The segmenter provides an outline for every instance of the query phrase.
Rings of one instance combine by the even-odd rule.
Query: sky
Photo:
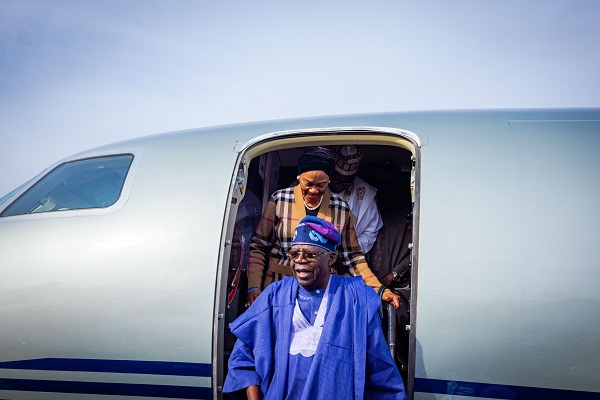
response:
[[[64,157],[89,148],[134,137],[189,128],[260,120],[360,113],[417,110],[600,106],[600,0],[375,0],[284,1],[248,0],[209,1],[205,0],[0,0],[0,197]]]

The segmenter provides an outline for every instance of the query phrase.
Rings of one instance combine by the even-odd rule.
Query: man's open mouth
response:
[[[296,274],[296,276],[300,278],[305,278],[313,274],[313,270],[311,269],[301,268],[297,268],[296,270],[295,268]]]

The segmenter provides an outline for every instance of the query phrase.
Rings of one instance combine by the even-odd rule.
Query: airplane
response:
[[[158,134],[94,148],[60,160],[0,201],[0,399],[225,399],[222,389],[233,339],[226,326],[245,308],[244,271],[249,242],[269,195],[295,180],[297,156],[308,146],[360,145],[363,157],[358,175],[377,188],[382,212],[395,213],[404,205],[412,212],[412,227],[409,320],[396,329],[408,339],[397,352],[407,354],[402,364],[408,397],[415,400],[520,399],[600,399],[600,108],[397,112],[245,123]]]

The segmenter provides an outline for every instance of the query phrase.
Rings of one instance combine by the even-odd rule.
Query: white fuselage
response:
[[[133,154],[134,159],[117,202],[111,207],[57,211],[0,217],[0,399],[75,399],[87,395],[141,398],[220,398],[223,379],[223,334],[228,261],[237,206],[245,193],[236,182],[241,161],[247,164],[266,152],[315,144],[336,145],[352,140],[366,146],[384,145],[414,154],[414,211],[415,215],[411,315],[411,357],[409,391],[413,399],[478,398],[569,398],[569,394],[590,398],[600,391],[600,294],[598,290],[600,263],[600,110],[490,111],[380,114],[234,125],[157,135],[104,146],[63,159],[0,205],[0,214],[54,167],[73,160],[117,154]]]

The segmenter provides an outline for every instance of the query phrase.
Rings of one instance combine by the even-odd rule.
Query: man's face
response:
[[[317,288],[326,288],[329,279],[330,271],[330,266],[335,262],[337,255],[333,252],[329,252],[322,248],[315,246],[298,244],[293,246],[288,254],[293,254],[298,253],[295,258],[291,255],[293,274],[298,283],[306,289],[311,290]]]
[[[331,180],[329,186],[330,190],[335,193],[340,193],[350,188],[354,182],[355,174],[349,176],[345,176],[338,173],[334,171],[332,175]]]

